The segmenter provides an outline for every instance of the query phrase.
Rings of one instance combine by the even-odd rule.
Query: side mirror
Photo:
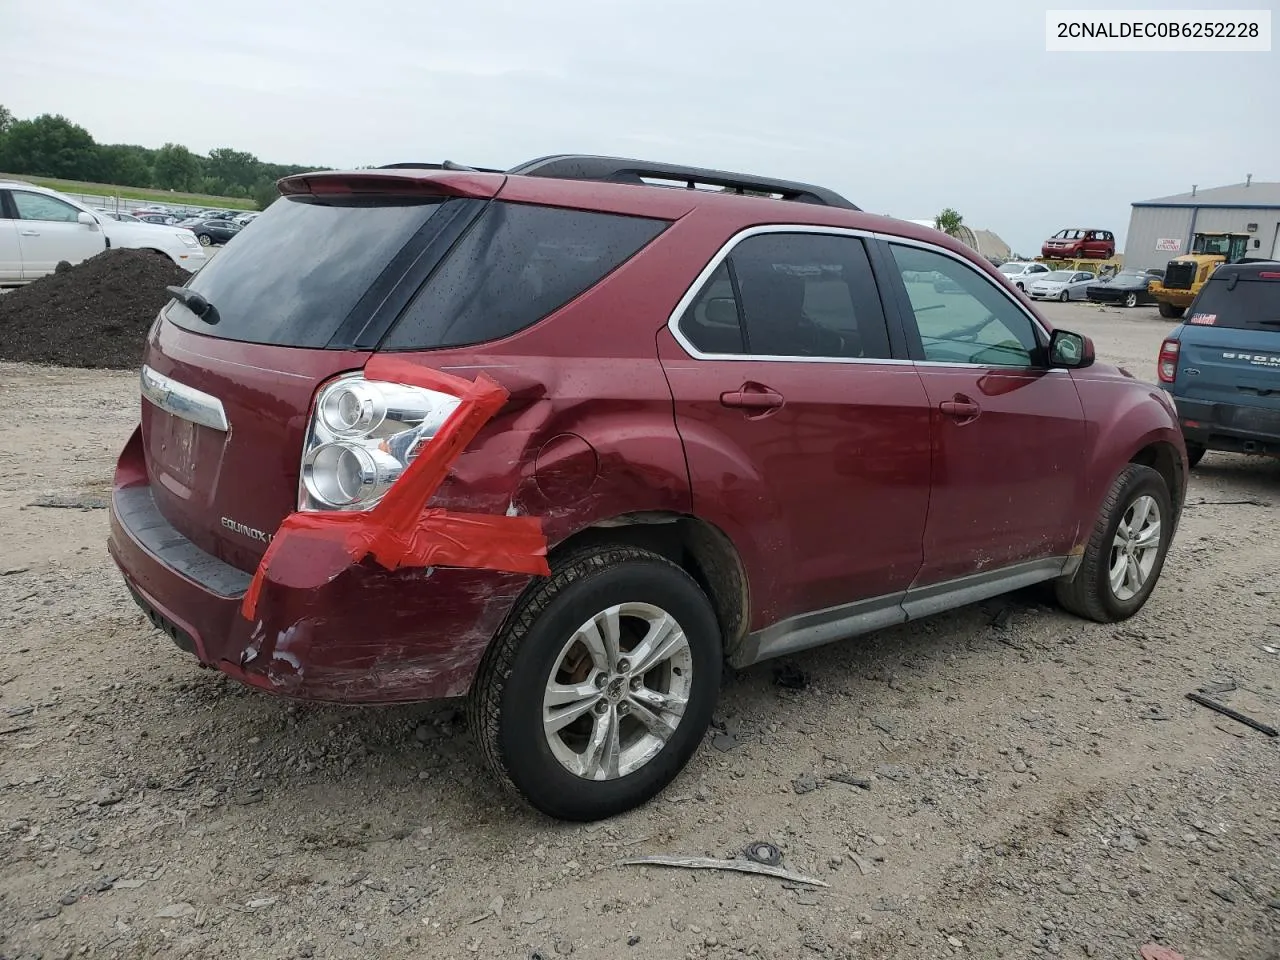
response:
[[[77,217],[77,221],[81,224],[94,228],[98,228],[98,222],[92,214],[81,211]]]
[[[1054,330],[1049,347],[1049,358],[1050,366],[1072,369],[1084,368],[1094,364],[1095,352],[1091,339],[1085,336],[1064,330]]]

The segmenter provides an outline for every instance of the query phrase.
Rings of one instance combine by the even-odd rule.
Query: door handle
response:
[[[40,236],[40,232],[33,230],[24,230],[20,232],[20,236],[26,236],[33,237]]]
[[[942,413],[960,423],[968,423],[978,418],[981,412],[980,406],[970,398],[963,395],[958,394],[951,400],[940,402],[939,408]]]
[[[739,390],[720,394],[720,403],[726,407],[744,409],[754,411],[765,411],[777,409],[783,406],[785,401],[783,396],[772,389],[756,383],[745,383]]]

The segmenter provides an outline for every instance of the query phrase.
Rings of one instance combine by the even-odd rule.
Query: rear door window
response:
[[[1277,266],[1276,279],[1239,279],[1233,286],[1229,279],[1213,279],[1204,286],[1187,315],[1187,323],[1196,326],[1207,326],[1274,333],[1280,336],[1280,265]]]
[[[457,201],[390,199],[315,202],[309,198],[280,198],[254,223],[255,229],[225,248],[193,276],[187,287],[205,297],[217,312],[218,323],[210,325],[177,302],[169,308],[168,319],[183,328],[224,339],[274,345],[318,348],[327,346],[365,294],[402,249],[419,231],[429,231],[444,207]],[[216,230],[222,227],[215,221],[197,229]]]
[[[859,238],[831,235],[777,232],[750,237],[738,244],[682,316],[678,327],[690,345],[703,354],[787,357],[887,359],[891,354],[885,320],[863,243]]]
[[[463,237],[381,344],[388,351],[463,346],[508,337],[548,316],[596,284],[657,237],[669,223],[663,220],[515,203],[493,202]]]

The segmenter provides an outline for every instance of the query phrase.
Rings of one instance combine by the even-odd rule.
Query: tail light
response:
[[[374,506],[461,404],[458,397],[429,389],[367,379],[361,374],[347,374],[330,382],[318,393],[304,446],[299,493],[299,511],[364,511]]]
[[[1180,346],[1177,339],[1165,339],[1161,346],[1158,359],[1158,377],[1161,383],[1173,383],[1176,377]]]

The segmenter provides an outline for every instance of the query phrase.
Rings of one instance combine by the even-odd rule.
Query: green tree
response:
[[[117,185],[148,187],[153,186],[152,151],[140,146],[134,145],[115,144],[100,146],[98,151],[101,176],[105,182]]]
[[[260,161],[252,154],[225,147],[211,150],[204,165],[207,176],[221,181],[229,186],[236,185],[247,190],[255,184],[260,176]]]
[[[194,188],[201,174],[201,165],[198,157],[184,146],[172,143],[166,143],[155,152],[153,163],[154,185],[163,189],[180,190],[188,190]]]
[[[79,180],[94,180],[99,172],[97,146],[88,131],[59,115],[45,114],[30,120],[10,122],[0,142],[0,170],[12,173],[37,175]]]
[[[948,207],[941,211],[935,219],[935,227],[939,230],[949,235],[954,236],[963,224],[963,218],[955,209]]]
[[[253,188],[252,198],[259,210],[264,210],[280,196],[279,192],[274,181],[269,180],[262,180]]]
[[[14,121],[13,114],[4,106],[0,104],[0,135],[2,135]]]

